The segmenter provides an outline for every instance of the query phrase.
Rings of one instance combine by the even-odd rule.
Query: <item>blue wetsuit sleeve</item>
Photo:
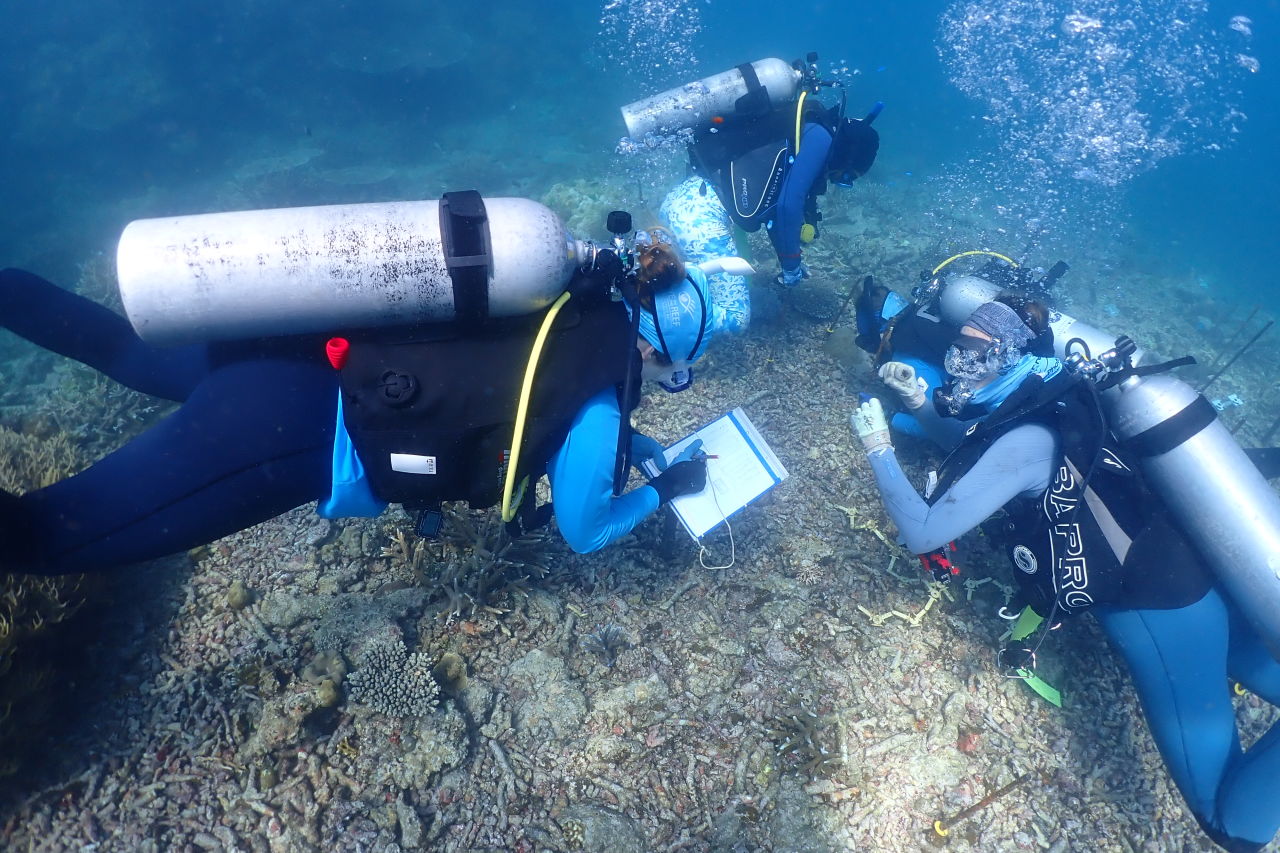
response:
[[[892,449],[869,456],[869,460],[888,514],[898,527],[905,546],[911,553],[926,553],[940,547],[973,529],[1016,496],[1042,493],[1050,484],[1058,452],[1056,433],[1043,425],[1027,424],[1011,430],[996,440],[971,469],[957,481],[931,507],[916,491],[906,478]]]
[[[924,437],[940,447],[948,451],[958,445],[963,438],[965,431],[974,421],[962,421],[958,419],[941,415],[933,404],[931,389],[926,394],[926,403],[918,409],[909,412],[916,420]]]
[[[800,151],[783,180],[783,184],[769,235],[784,270],[794,270],[801,262],[801,247],[800,232],[805,220],[805,204],[810,191],[821,175],[825,167],[832,142],[831,134],[821,125],[809,124],[802,129]]]
[[[549,462],[547,471],[551,486],[552,500],[560,531],[571,548],[578,553],[588,553],[602,548],[628,533],[645,518],[658,508],[659,499],[657,491],[646,485],[618,497],[613,496],[613,475],[616,456],[618,428],[621,416],[615,391],[609,387],[591,398],[576,415],[563,444]]]
[[[128,387],[146,394],[178,402],[185,401],[210,371],[207,347],[203,344],[163,347],[144,343],[124,317],[75,293],[63,289],[31,273],[15,269],[0,270],[0,325],[39,346],[87,365]]]

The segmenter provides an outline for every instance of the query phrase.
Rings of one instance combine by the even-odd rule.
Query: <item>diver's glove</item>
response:
[[[881,402],[876,398],[872,398],[860,404],[851,415],[851,423],[869,456],[892,449],[889,431]]]
[[[673,461],[663,473],[648,483],[658,493],[660,506],[665,505],[678,496],[700,492],[705,488],[707,475],[705,457],[680,461]]]
[[[676,464],[680,462],[689,461],[697,458],[703,454],[703,439],[695,439],[684,448],[681,451],[666,467]]]
[[[789,287],[793,287],[800,283],[803,279],[809,278],[810,274],[805,264],[801,262],[795,268],[788,270],[784,268],[780,273],[776,279],[776,283]]]
[[[652,461],[660,473],[667,468],[663,446],[658,442],[650,437],[633,430],[630,440],[630,459],[633,466],[639,468],[645,461]]]
[[[902,362],[889,361],[880,367],[878,374],[884,384],[897,393],[906,409],[913,411],[922,407],[926,401],[925,392],[928,383],[917,376],[914,367]]]

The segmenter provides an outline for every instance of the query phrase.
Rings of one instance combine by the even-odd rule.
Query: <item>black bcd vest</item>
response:
[[[796,104],[788,104],[764,115],[727,118],[723,126],[716,126],[716,133],[705,132],[689,146],[691,164],[694,172],[703,177],[714,190],[734,222],[747,231],[754,232],[772,216],[794,151]],[[816,102],[811,106],[805,104],[802,123],[819,123],[834,134],[834,127],[828,110]],[[811,222],[816,220],[816,197],[826,191],[825,175],[806,196],[806,211]]]
[[[488,324],[482,328],[420,337],[353,342],[340,376],[346,425],[378,499],[414,505],[433,505],[442,501],[465,500],[474,508],[485,508],[499,502],[523,375],[543,314]],[[637,348],[628,340],[629,320],[621,303],[576,304],[572,299],[556,318],[542,350],[530,398],[517,474],[536,480],[564,440],[573,419],[587,400],[605,388],[621,389],[628,370],[639,370]]]
[[[940,497],[1000,436],[1023,424],[1040,422],[1057,432],[1061,442],[1060,458],[1048,489],[1035,500],[1017,501],[1007,507],[1008,515],[983,526],[1010,557],[1023,601],[1041,615],[1075,615],[1097,604],[1130,608],[1163,609],[1185,606],[1201,598],[1211,583],[1204,561],[1169,516],[1163,501],[1147,486],[1134,456],[1123,448],[1111,433],[1091,382],[1063,373],[1044,383],[1033,376],[984,421],[979,423],[944,463],[935,497]]]

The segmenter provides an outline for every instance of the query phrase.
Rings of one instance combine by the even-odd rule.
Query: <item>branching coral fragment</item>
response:
[[[839,750],[831,743],[832,729],[828,720],[807,707],[800,701],[784,710],[770,721],[767,734],[776,744],[777,753],[781,757],[792,756],[797,763],[796,768],[799,773],[810,776],[817,775],[828,776],[840,767]]]

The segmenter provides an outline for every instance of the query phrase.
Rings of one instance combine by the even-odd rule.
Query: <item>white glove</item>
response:
[[[917,377],[914,367],[908,364],[890,361],[880,367],[878,374],[885,385],[898,394],[906,409],[913,411],[922,407],[926,401],[925,391],[928,385],[924,379]]]
[[[872,398],[867,402],[860,404],[851,416],[851,424],[859,437],[868,455],[879,453],[892,449],[890,436],[882,405],[878,398]]]

